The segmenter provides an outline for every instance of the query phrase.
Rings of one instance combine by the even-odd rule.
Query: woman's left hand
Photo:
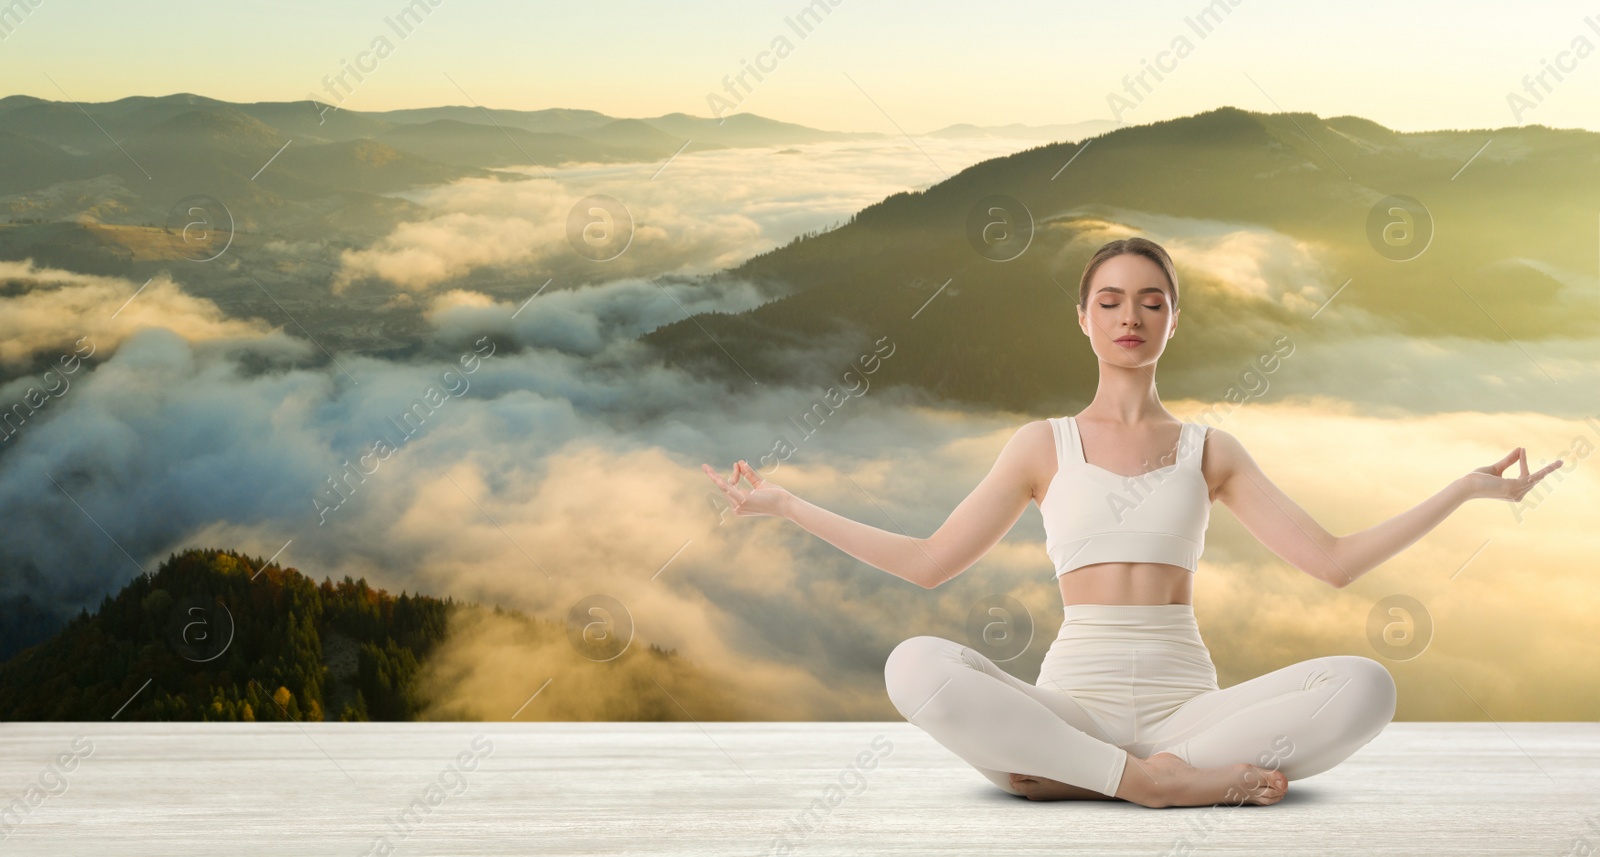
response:
[[[1464,477],[1473,498],[1501,499],[1518,503],[1528,491],[1549,473],[1562,466],[1563,460],[1556,460],[1533,474],[1529,473],[1525,448],[1519,447],[1498,462],[1475,470]],[[1520,474],[1514,477],[1504,477],[1500,475],[1514,462],[1520,463]]]

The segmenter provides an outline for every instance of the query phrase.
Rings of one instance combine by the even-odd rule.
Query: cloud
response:
[[[537,247],[552,245],[558,237],[553,228],[522,217],[502,213],[478,214],[451,212],[420,223],[406,223],[370,247],[344,251],[332,286],[337,293],[360,277],[379,279],[406,289],[421,291],[435,284],[459,278],[476,267],[505,265],[537,258]],[[549,209],[549,200],[540,199],[541,209]],[[544,210],[544,214],[554,217],[554,211]]]
[[[0,340],[25,357],[98,330],[114,345],[0,450],[0,598],[28,593],[69,617],[184,546],[231,547],[293,565],[316,577],[364,576],[374,585],[502,605],[557,623],[584,597],[605,593],[626,605],[640,647],[676,648],[689,667],[671,689],[698,719],[897,719],[882,689],[882,659],[903,638],[930,633],[965,641],[972,606],[998,593],[1018,599],[1032,621],[1033,646],[1004,667],[1031,682],[1062,615],[1037,511],[1030,510],[976,566],[935,591],[915,588],[781,519],[723,516],[699,464],[761,459],[782,437],[795,451],[766,475],[815,504],[886,531],[930,535],[982,478],[1024,415],[926,407],[905,391],[876,384],[810,433],[794,427],[825,391],[773,384],[731,389],[664,365],[634,339],[689,312],[746,310],[770,299],[755,283],[673,276],[775,244],[803,221],[881,194],[865,173],[917,181],[917,153],[840,147],[807,155],[753,154],[719,184],[716,162],[686,152],[652,180],[636,166],[577,169],[558,182],[464,183],[437,192],[440,216],[349,262],[349,270],[405,280],[400,298],[422,307],[432,335],[403,360],[339,354],[344,370],[305,363],[314,347],[252,323],[226,321],[159,278],[122,311],[134,327],[95,327],[138,288],[121,280],[32,271],[41,282],[0,300],[57,298],[61,316],[36,315]],[[1390,667],[1402,681],[1402,719],[1567,718],[1593,704],[1596,685],[1570,679],[1595,584],[1583,573],[1597,546],[1587,519],[1596,499],[1591,458],[1576,461],[1545,500],[1516,514],[1502,501],[1472,501],[1411,547],[1342,591],[1287,568],[1218,505],[1196,585],[1196,612],[1225,684],[1321,654],[1377,654],[1365,636],[1368,613],[1383,596],[1404,591],[1435,614],[1437,635],[1422,658]],[[1528,353],[1512,342],[1410,338],[1336,302],[1271,375],[1269,395],[1228,408],[1218,425],[1239,437],[1273,479],[1333,533],[1355,533],[1422,503],[1460,474],[1525,445],[1534,467],[1600,435],[1579,410],[1550,415],[1542,368],[1576,391],[1600,383],[1593,342],[1551,341]],[[461,619],[425,679],[438,698],[430,716],[508,719],[548,677],[552,684],[518,719],[647,716],[661,700],[584,695],[582,662],[566,642],[489,613]],[[1291,309],[1333,287],[1311,245],[1252,227],[1131,215],[1083,239],[1150,229],[1201,282]],[[663,234],[639,233],[640,271],[593,268],[576,285],[535,280],[513,301],[455,279],[565,240],[565,213],[577,196],[626,181],[646,188],[630,199]],[[1185,419],[1225,401],[1238,369],[1202,358],[1161,372],[1212,394],[1165,404]],[[410,437],[395,427],[436,389],[444,391]],[[381,439],[396,448],[366,473],[357,469]],[[505,230],[480,230],[474,218],[523,217]],[[502,347],[466,371],[486,335]]]
[[[265,336],[270,327],[259,321],[227,318],[212,301],[186,294],[164,272],[141,285],[120,278],[76,273],[60,269],[36,267],[31,259],[19,261],[0,261],[0,283],[7,283],[7,293],[0,296],[0,363],[18,364],[43,351],[74,351],[74,343],[84,338],[96,348],[113,348],[137,331],[152,327],[163,327],[192,342]]]
[[[1208,285],[1248,299],[1275,304],[1292,311],[1310,314],[1338,289],[1340,283],[1325,261],[1333,255],[1330,247],[1253,224],[1163,215],[1140,211],[1096,206],[1093,216],[1072,210],[1050,216],[1050,222],[1073,217],[1076,234],[1066,246],[1076,250],[1086,245],[1091,249],[1111,240],[1139,236],[1158,242],[1168,251],[1180,273],[1180,307],[1191,304],[1182,288],[1185,273],[1203,276]]]
[[[797,449],[767,476],[821,507],[886,530],[930,535],[987,471],[1020,417],[928,410],[875,388],[803,438],[788,419],[816,401],[819,390],[767,388],[732,392],[659,367],[627,364],[624,343],[594,359],[551,349],[497,352],[464,377],[472,386],[440,407],[373,472],[345,482],[345,499],[321,524],[312,497],[334,498],[327,481],[369,448],[456,360],[347,361],[360,387],[325,367],[249,373],[236,360],[197,360],[192,343],[161,329],[136,336],[76,387],[47,432],[23,437],[0,461],[0,509],[12,534],[0,548],[8,581],[76,610],[138,573],[111,538],[146,568],[183,546],[229,546],[281,560],[317,577],[364,576],[375,585],[503,605],[558,623],[581,598],[604,593],[624,603],[641,647],[675,648],[688,665],[683,688],[697,718],[893,719],[882,689],[881,661],[899,640],[926,632],[964,641],[972,605],[1000,592],[1021,600],[1032,618],[1034,645],[1005,668],[1032,681],[1061,616],[1037,513],[1031,510],[997,548],[957,579],[930,593],[869,566],[782,519],[720,517],[701,460],[727,471],[734,457],[756,458],[783,434]],[[1585,520],[1597,497],[1584,460],[1518,524],[1504,502],[1474,501],[1413,547],[1342,591],[1288,569],[1216,507],[1196,591],[1197,612],[1225,683],[1326,653],[1376,654],[1365,638],[1366,615],[1379,598],[1400,590],[1421,599],[1437,614],[1437,637],[1425,657],[1396,673],[1438,664],[1493,712],[1529,718],[1569,715],[1579,698],[1526,693],[1567,681],[1565,641],[1587,625],[1576,605],[1592,598],[1593,584],[1577,576],[1595,547]],[[1418,504],[1458,475],[1524,444],[1534,454],[1558,454],[1583,434],[1600,446],[1600,430],[1581,421],[1531,414],[1366,415],[1348,402],[1249,403],[1218,424],[1241,439],[1271,477],[1333,533],[1355,533]],[[563,639],[535,637],[507,621],[483,618],[461,622],[427,680],[439,701],[431,716],[506,719],[549,677],[548,707],[525,710],[519,719],[648,715],[656,702],[583,695],[583,662]],[[1479,718],[1472,699],[1439,695],[1401,709],[1433,719]],[[477,298],[455,296],[441,312],[488,311]],[[1199,415],[1202,402],[1170,401],[1180,416]],[[1415,679],[1442,692],[1438,672]],[[47,470],[73,495],[71,501],[42,475]],[[1449,575],[1490,542],[1454,581]]]
[[[893,141],[808,144],[778,148],[687,151],[666,164],[570,165],[528,181],[473,179],[405,195],[437,213],[424,221],[403,224],[371,247],[343,252],[334,290],[368,279],[419,292],[458,282],[481,269],[563,272],[584,280],[704,273],[739,264],[753,255],[775,248],[801,232],[826,228],[892,193],[925,186],[944,177],[914,148]],[[630,240],[615,222],[611,227],[619,244],[595,255],[621,254],[604,263],[579,256],[568,234],[568,219],[582,200],[599,195],[618,200],[633,224]],[[1025,140],[923,140],[920,145],[942,164],[957,168],[1028,147]],[[579,212],[581,222],[597,221]]]
[[[752,283],[731,279],[707,279],[656,281],[629,278],[566,289],[540,288],[519,301],[501,301],[471,290],[453,289],[429,298],[423,317],[435,327],[434,338],[445,343],[464,343],[487,332],[504,336],[524,345],[584,355],[597,354],[608,349],[631,350],[631,340],[656,328],[702,312],[745,312],[771,299]]]

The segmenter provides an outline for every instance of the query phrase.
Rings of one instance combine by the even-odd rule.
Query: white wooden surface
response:
[[[1004,794],[909,723],[689,723],[173,724],[115,723],[0,723],[0,811],[32,784],[53,792],[5,834],[12,817],[0,816],[0,855],[352,855],[373,854],[381,835],[402,855],[564,855],[623,854],[722,855],[1251,854],[1567,854],[1583,837],[1600,852],[1600,723],[1396,723],[1337,769],[1291,784],[1288,798],[1274,807],[1148,809],[1116,801],[1037,803]],[[77,768],[57,779],[47,766],[80,735],[94,746]],[[489,744],[473,771],[444,773],[480,734]],[[854,767],[863,751],[878,757],[875,768]],[[412,823],[391,823],[417,798]],[[429,783],[440,785],[428,806]]]

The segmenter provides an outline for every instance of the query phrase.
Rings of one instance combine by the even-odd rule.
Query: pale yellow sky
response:
[[[959,122],[1049,124],[1108,118],[1139,124],[1219,107],[1359,115],[1400,130],[1499,127],[1531,123],[1600,129],[1600,116],[1591,109],[1600,93],[1600,13],[1560,3],[1506,10],[1488,2],[1296,4],[1187,0],[1134,4],[892,3],[839,0],[670,4],[635,2],[563,5],[439,0],[404,23],[402,0],[350,0],[334,7],[277,0],[229,4],[177,2],[154,7],[90,0],[76,3],[48,2],[0,21],[0,73],[9,94],[89,101],[189,92],[231,101],[289,101],[317,93],[348,64],[367,69],[358,83],[335,90],[348,109],[372,110],[469,103],[514,109],[585,108],[620,116],[711,115],[713,96],[733,101],[737,110],[826,129],[921,133]]]

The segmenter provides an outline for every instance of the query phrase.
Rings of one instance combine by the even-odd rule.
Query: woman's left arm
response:
[[[1221,429],[1212,429],[1206,443],[1207,457],[1221,475],[1217,496],[1261,543],[1301,571],[1341,589],[1419,540],[1470,498],[1492,498],[1518,502],[1539,480],[1563,464],[1558,460],[1532,474],[1528,473],[1525,448],[1518,447],[1502,460],[1459,477],[1415,507],[1364,530],[1343,536],[1332,536],[1270,480],[1236,438]],[[1507,479],[1499,475],[1514,462],[1520,462],[1521,475]]]

